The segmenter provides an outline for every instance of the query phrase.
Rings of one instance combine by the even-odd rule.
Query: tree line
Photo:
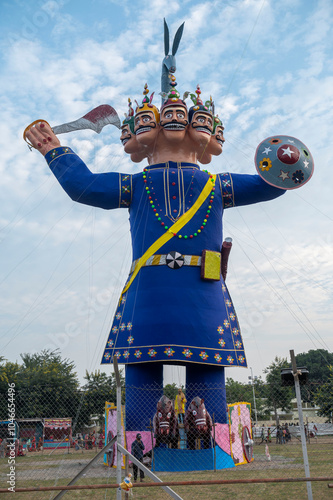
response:
[[[86,371],[83,385],[80,385],[74,363],[68,359],[63,359],[58,351],[43,350],[39,353],[31,354],[21,354],[22,363],[11,362],[0,356],[0,420],[6,420],[8,416],[8,383],[15,384],[16,418],[59,418],[72,417],[75,428],[79,429],[90,424],[92,416],[97,416],[102,424],[104,417],[105,401],[116,403],[116,379],[113,373],[108,375],[98,370],[91,372]],[[229,377],[226,382],[227,403],[244,401],[252,403],[252,416],[254,420],[253,389],[255,394],[257,416],[258,420],[270,419],[280,409],[287,412],[291,409],[291,402],[295,396],[294,387],[282,387],[280,374],[281,370],[290,366],[286,358],[276,357],[264,371],[265,380],[259,376],[249,384],[238,382]],[[306,366],[309,372],[309,379],[307,384],[301,388],[302,400],[320,408],[318,414],[332,421],[333,403],[333,354],[321,349],[296,355],[297,367]],[[167,384],[163,392],[173,400],[176,396],[178,388],[175,384]],[[122,400],[125,401],[125,390],[122,391]],[[121,371],[122,384],[124,387],[124,377]]]
[[[105,401],[116,403],[116,381],[114,373],[108,375],[98,370],[89,373],[87,370],[84,379],[84,383],[81,387],[73,362],[62,358],[58,350],[52,352],[48,350],[44,350],[39,353],[33,354],[21,354],[22,363],[12,362],[0,357],[0,420],[6,420],[8,416],[7,398],[8,384],[15,384],[15,404],[16,418],[61,418],[72,417],[73,423],[77,429],[87,426],[91,423],[91,416],[97,416],[102,424],[104,417]],[[120,375],[122,383],[125,381],[121,370]]]

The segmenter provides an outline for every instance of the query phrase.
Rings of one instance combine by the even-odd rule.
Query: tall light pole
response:
[[[255,419],[256,427],[258,423],[257,418],[257,412],[255,394],[255,390],[254,383],[257,379],[257,376],[253,377],[253,374],[252,367],[250,367],[251,372],[251,376],[248,377],[250,381],[250,382],[248,383],[252,385],[253,393],[253,402],[255,415]]]

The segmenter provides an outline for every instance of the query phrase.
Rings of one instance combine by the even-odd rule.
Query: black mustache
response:
[[[156,126],[156,123],[152,122],[149,124],[143,125],[138,127],[136,131],[135,132],[136,134],[138,130],[145,128],[156,128],[157,124]]]
[[[129,134],[126,136],[121,138],[120,140],[122,143],[127,140],[130,140],[132,136],[133,135]]]
[[[195,128],[200,128],[205,129],[211,134],[212,134],[212,130],[207,126],[202,125],[194,126],[192,123],[192,128],[197,129]]]
[[[184,119],[183,121],[176,120],[174,119],[170,122],[168,122],[168,124],[171,123],[181,123],[181,125],[187,126],[189,122],[187,122],[189,121]],[[164,127],[163,123],[165,122],[164,120],[162,121],[161,119],[160,124],[163,128]],[[183,123],[184,122],[186,123]]]

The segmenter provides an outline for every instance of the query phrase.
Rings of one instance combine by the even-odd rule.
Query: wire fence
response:
[[[153,481],[147,471],[165,482],[196,482],[195,487],[189,484],[170,487],[178,497],[185,499],[198,499],[203,496],[213,499],[220,499],[229,496],[260,499],[281,498],[307,498],[306,482],[243,484],[244,480],[300,479],[305,477],[304,470],[300,427],[294,388],[290,387],[274,387],[263,384],[249,401],[232,401],[232,394],[227,392],[227,406],[221,389],[198,385],[184,389],[151,386],[146,388],[126,387],[122,389],[121,428],[121,444],[146,467],[146,473],[122,455],[122,478],[131,473],[133,498],[170,498],[169,493],[160,487],[143,487]],[[95,462],[83,472],[76,485],[116,484],[117,445],[109,446],[101,453],[106,444],[117,434],[117,420],[116,401],[105,401],[95,414],[89,414],[85,392],[62,389],[61,394],[49,386],[30,389],[22,389],[15,394],[9,391],[0,394],[0,488],[14,488],[18,497],[27,499],[30,494],[18,492],[19,488],[65,486],[95,458]],[[331,385],[325,381],[314,391],[302,390],[302,407],[311,478],[333,477],[333,442],[332,405],[333,393]],[[117,498],[117,489],[99,488],[66,492],[66,498],[87,498],[102,499]],[[326,481],[312,483],[313,499],[333,498]],[[33,499],[57,499],[58,492],[33,492]],[[239,484],[211,484],[215,480],[238,480]],[[198,485],[198,481],[206,481],[210,484]]]

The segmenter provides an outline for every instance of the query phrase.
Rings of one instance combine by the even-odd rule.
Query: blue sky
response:
[[[19,353],[59,347],[63,356],[74,360],[81,378],[86,370],[98,369],[117,300],[132,261],[127,210],[108,212],[75,204],[66,196],[50,173],[44,159],[35,151],[30,153],[22,138],[23,129],[33,120],[43,118],[55,125],[78,118],[99,104],[107,103],[116,108],[120,117],[126,112],[127,98],[140,100],[145,82],[156,92],[155,102],[159,104],[161,65],[164,54],[163,39],[163,16],[167,19],[172,40],[179,25],[185,20],[185,27],[177,57],[177,79],[179,92],[192,91],[200,83],[204,100],[213,95],[217,111],[225,125],[225,145],[223,155],[213,160],[209,167],[212,172],[255,173],[253,158],[257,145],[269,135],[283,134],[300,138],[311,151],[315,162],[315,173],[307,185],[269,203],[229,210],[224,215],[224,235],[234,238],[227,283],[240,320],[249,364],[258,376],[276,355],[288,357],[290,348],[297,353],[317,348],[332,348],[332,287],[333,259],[331,146],[333,115],[332,3],[328,0],[309,2],[286,0],[177,1],[153,0],[147,5],[134,1],[32,1],[0,2],[0,59],[1,154],[0,277],[0,353],[10,360],[19,360]],[[85,131],[61,137],[62,143],[73,148],[95,172],[111,170],[134,173],[141,171],[145,164],[132,164],[123,151],[116,127],[106,127],[100,135]],[[229,369],[227,375],[243,381],[250,374],[249,370]],[[167,376],[178,384],[181,371],[175,370]]]

